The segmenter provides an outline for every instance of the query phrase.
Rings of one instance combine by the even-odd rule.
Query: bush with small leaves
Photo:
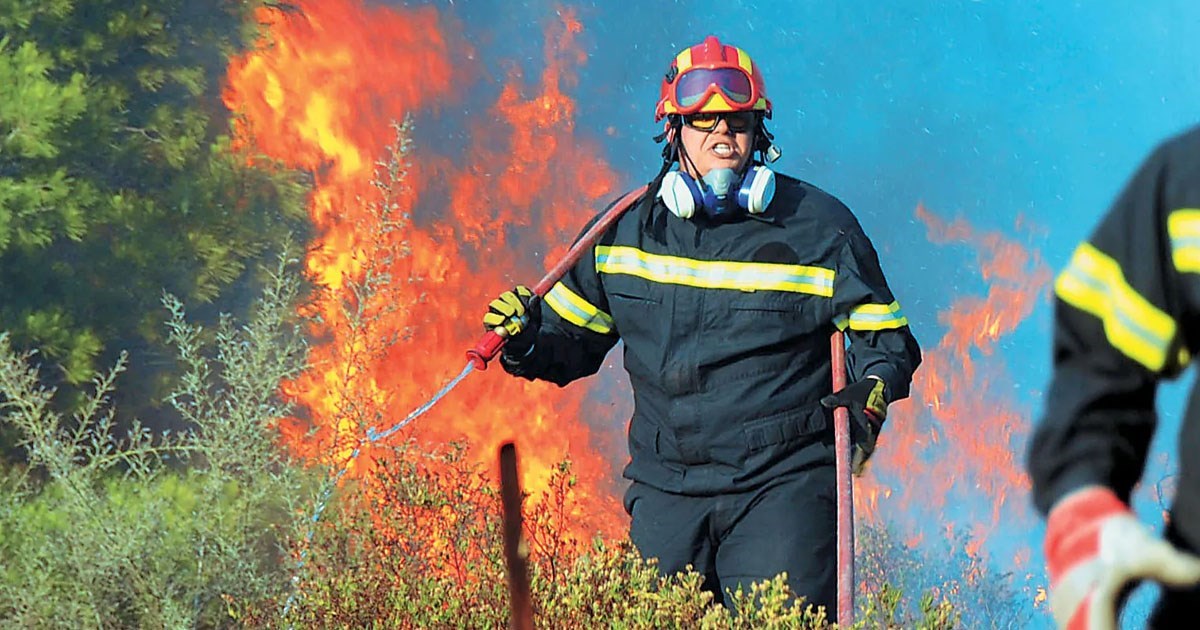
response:
[[[378,460],[370,475],[339,488],[335,510],[318,526],[293,604],[282,619],[279,600],[241,601],[239,621],[248,627],[422,628],[507,628],[509,605],[501,538],[501,512],[498,494],[491,483],[463,457],[465,445],[454,443],[436,451],[423,450],[412,440],[394,448],[387,458]],[[569,462],[558,466],[545,492],[525,500],[525,529],[536,626],[546,628],[700,628],[719,630],[758,628],[829,628],[824,612],[812,609],[788,590],[784,575],[732,594],[732,610],[714,604],[712,595],[702,590],[702,575],[692,572],[662,577],[652,561],[643,560],[627,539],[594,541],[583,547],[572,543],[558,514],[570,513],[574,498]],[[915,628],[943,630],[956,627],[957,615],[947,602],[927,594],[916,606],[901,606],[903,599],[897,590],[885,584],[861,599],[859,628]]]
[[[205,332],[187,322],[181,303],[167,295],[169,337],[178,350],[186,375],[170,401],[190,420],[188,432],[155,435],[137,425],[125,437],[116,434],[109,398],[124,367],[124,360],[94,379],[94,390],[74,417],[64,417],[49,403],[56,392],[40,387],[34,353],[15,353],[6,335],[0,333],[0,421],[19,437],[29,463],[4,475],[0,506],[0,627],[194,627],[222,625],[230,620],[229,600],[259,599],[284,592],[289,586],[282,543],[294,537],[301,502],[312,484],[309,474],[275,447],[275,422],[288,411],[278,394],[280,381],[295,374],[304,360],[304,344],[292,314],[298,284],[291,257],[283,256],[250,322],[239,327],[226,317],[212,336],[214,348],[204,345]]]

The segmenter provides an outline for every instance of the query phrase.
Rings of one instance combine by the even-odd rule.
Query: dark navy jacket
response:
[[[1055,282],[1054,373],[1045,401],[1044,415],[1031,439],[1028,460],[1035,505],[1046,514],[1061,497],[1084,485],[1106,485],[1127,502],[1134,486],[1141,479],[1157,422],[1156,394],[1159,383],[1178,376],[1200,351],[1200,127],[1163,142],[1142,164],[1086,243],[1081,244]],[[1200,387],[1194,384],[1179,440],[1180,472],[1170,520],[1192,552],[1200,551]]]
[[[875,251],[852,213],[833,196],[798,180],[778,174],[776,195],[765,213],[716,224],[703,217],[683,220],[670,213],[658,198],[646,197],[624,215],[544,298],[542,324],[532,352],[524,357],[502,356],[506,371],[561,384],[595,373],[618,338],[624,342],[624,363],[632,385],[636,408],[629,429],[630,462],[624,476],[670,492],[707,495],[753,488],[778,475],[833,461],[831,413],[817,402],[831,391],[830,335],[839,325],[851,340],[848,356],[852,382],[869,374],[883,378],[889,400],[905,398],[921,351],[883,276]]]

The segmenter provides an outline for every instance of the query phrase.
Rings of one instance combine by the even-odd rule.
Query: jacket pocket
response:
[[[641,277],[621,274],[623,275],[601,275],[603,290],[614,310],[618,304],[633,305],[657,305],[662,303],[664,286]]]
[[[788,338],[811,330],[815,321],[812,298],[795,294],[781,294],[773,292],[734,295],[730,300],[725,323],[730,338],[769,339],[773,341]]]
[[[745,294],[734,297],[730,302],[730,308],[743,314],[751,316],[755,315],[768,316],[793,316],[798,317],[803,311],[803,298],[799,295],[765,292]]]
[[[659,448],[660,431],[657,426],[646,420],[635,416],[631,419],[628,432],[631,455],[638,454],[643,454],[656,456],[660,455]]]
[[[606,294],[610,313],[617,325],[620,335],[624,338],[654,337],[658,330],[658,323],[663,320],[662,297],[661,290],[655,287],[651,287],[643,280],[638,282],[622,282],[618,287],[606,287]]]
[[[610,304],[615,309],[618,305],[637,306],[656,306],[661,304],[661,297],[655,291],[623,290],[609,290],[608,297]]]
[[[747,422],[744,427],[743,431],[748,451],[752,453],[772,446],[809,441],[815,435],[827,430],[828,422],[824,408],[816,405],[808,408],[792,409]]]

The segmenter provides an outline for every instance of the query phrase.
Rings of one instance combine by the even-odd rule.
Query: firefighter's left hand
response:
[[[867,377],[821,399],[821,404],[828,408],[847,407],[851,420],[853,449],[851,464],[852,473],[858,477],[863,473],[866,463],[874,452],[877,438],[887,415],[887,402],[884,394],[885,384],[880,378]]]
[[[1119,608],[1127,587],[1140,580],[1148,579],[1173,588],[1187,588],[1200,584],[1200,558],[1182,551],[1153,534],[1109,488],[1093,485],[1075,490],[1058,501],[1050,512],[1047,524],[1045,547],[1050,585],[1051,611],[1059,628],[1074,630],[1115,630]]]

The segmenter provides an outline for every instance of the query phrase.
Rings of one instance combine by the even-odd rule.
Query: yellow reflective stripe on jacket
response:
[[[612,334],[614,327],[614,323],[610,315],[602,311],[577,294],[558,281],[542,300],[565,320],[577,326],[602,334]]]
[[[652,254],[627,246],[597,246],[595,250],[596,268],[599,273],[632,275],[654,282],[712,289],[770,290],[800,293],[829,297],[833,295],[834,271],[820,267],[773,263],[708,261]]]
[[[839,330],[845,330],[848,326],[851,330],[866,331],[871,331],[900,328],[908,325],[908,321],[901,311],[898,302],[894,301],[890,304],[864,304],[853,308],[849,316],[841,315],[835,317],[834,322]]]
[[[1153,305],[1128,284],[1118,263],[1088,243],[1083,243],[1076,250],[1069,264],[1056,280],[1055,293],[1065,302],[1100,319],[1109,343],[1125,355],[1156,373],[1164,368],[1170,346],[1175,337],[1177,324],[1171,317]]]
[[[1200,209],[1188,209],[1174,210],[1168,217],[1168,234],[1170,238],[1173,262],[1178,271],[1185,272],[1200,273]]]

